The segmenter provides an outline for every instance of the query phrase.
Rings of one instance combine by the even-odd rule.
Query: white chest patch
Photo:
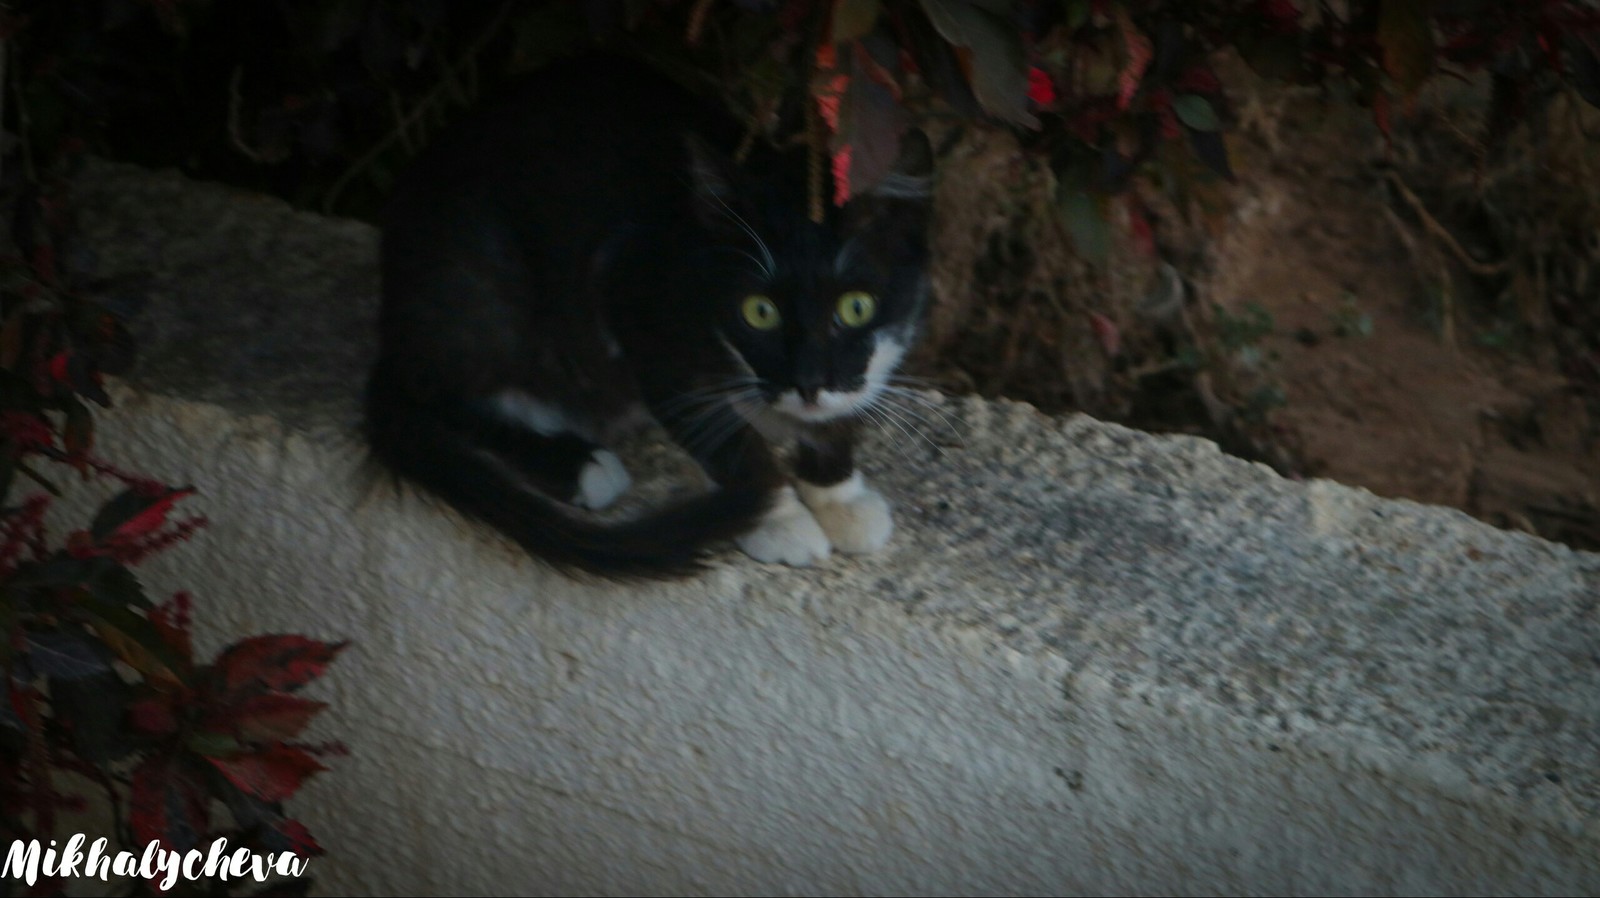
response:
[[[787,390],[780,394],[773,405],[774,409],[792,418],[810,423],[819,423],[846,416],[872,404],[883,391],[890,376],[904,357],[906,347],[892,335],[880,332],[876,337],[873,351],[863,376],[863,385],[859,389],[851,391],[820,390],[814,403],[806,403],[795,390]]]

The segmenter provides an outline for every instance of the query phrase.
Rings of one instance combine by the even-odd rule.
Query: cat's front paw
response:
[[[858,470],[848,479],[836,485],[824,487],[800,482],[798,486],[800,497],[811,512],[833,546],[847,553],[862,554],[877,551],[887,544],[893,531],[893,522],[889,504],[881,494],[866,485]]]
[[[829,539],[811,512],[798,499],[793,487],[785,486],[779,494],[777,500],[760,523],[751,531],[738,538],[737,543],[741,549],[757,561],[795,566],[807,566],[828,556],[830,552]]]

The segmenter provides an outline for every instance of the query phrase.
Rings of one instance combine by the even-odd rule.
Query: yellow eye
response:
[[[752,327],[758,330],[766,331],[777,327],[782,319],[777,307],[770,298],[758,294],[745,297],[741,308],[744,320]]]
[[[861,327],[872,320],[876,312],[876,302],[873,296],[863,291],[851,291],[842,295],[838,302],[836,316],[839,322],[849,327]]]

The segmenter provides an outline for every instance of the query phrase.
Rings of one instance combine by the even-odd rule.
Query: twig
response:
[[[1441,273],[1446,285],[1441,291],[1439,299],[1440,329],[1440,338],[1452,349],[1456,348],[1455,317],[1453,295],[1448,288],[1448,271]],[[1411,230],[1391,207],[1384,205],[1383,212],[1415,263],[1421,265],[1424,261],[1423,255]],[[1432,254],[1432,261],[1443,263],[1436,254]]]
[[[35,169],[30,140],[31,118],[19,78],[8,78],[8,82],[16,105],[18,129],[25,176],[30,181],[36,180],[37,175]],[[13,63],[9,66],[20,71],[20,66]]]
[[[264,152],[249,145],[244,138],[241,119],[242,95],[241,89],[242,75],[242,66],[235,66],[229,81],[229,102],[227,115],[229,139],[233,147],[254,163],[263,165],[274,164],[283,160],[286,154],[281,151],[276,153]]]
[[[1389,180],[1424,225],[1472,274],[1482,277],[1491,277],[1505,274],[1511,265],[1508,260],[1492,263],[1481,262],[1471,255],[1442,224],[1430,214],[1423,203],[1405,183],[1398,173],[1391,169],[1386,173]]]
[[[691,46],[696,46],[699,42],[708,15],[714,0],[697,0],[691,11],[685,37],[686,42]]]
[[[446,76],[416,103],[409,114],[405,115],[390,132],[380,139],[342,173],[325,195],[322,205],[325,213],[331,213],[338,199],[349,184],[397,141],[407,138],[411,127],[429,113],[449,88],[457,88],[454,79],[455,72],[471,64],[487,45],[503,24],[512,5],[511,0],[507,0],[501,6],[487,27],[464,52],[456,66],[447,66]]]
[[[4,87],[9,75],[8,65],[10,40],[0,41],[0,122],[4,121],[4,100],[5,94]],[[8,4],[2,8],[9,12]],[[3,183],[3,178],[0,178],[0,183]],[[0,153],[1,158],[4,153]]]

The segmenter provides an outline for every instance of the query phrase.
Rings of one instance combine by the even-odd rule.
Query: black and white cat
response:
[[[838,550],[867,553],[884,546],[893,530],[889,505],[854,469],[852,449],[857,423],[882,394],[917,330],[925,300],[930,152],[920,133],[909,131],[898,167],[876,191],[829,210],[822,225],[809,220],[805,153],[763,149],[737,167],[726,156],[743,129],[722,111],[641,65],[610,57],[588,57],[546,69],[445,133],[409,169],[394,193],[383,227],[381,349],[367,388],[366,433],[377,460],[560,568],[615,577],[670,576],[692,572],[709,543],[731,538],[757,560],[805,565]],[[629,474],[608,446],[638,420],[641,405],[696,459],[715,485],[703,494],[623,522],[603,523],[562,507],[603,508],[630,487]],[[792,486],[770,444],[794,445]]]

